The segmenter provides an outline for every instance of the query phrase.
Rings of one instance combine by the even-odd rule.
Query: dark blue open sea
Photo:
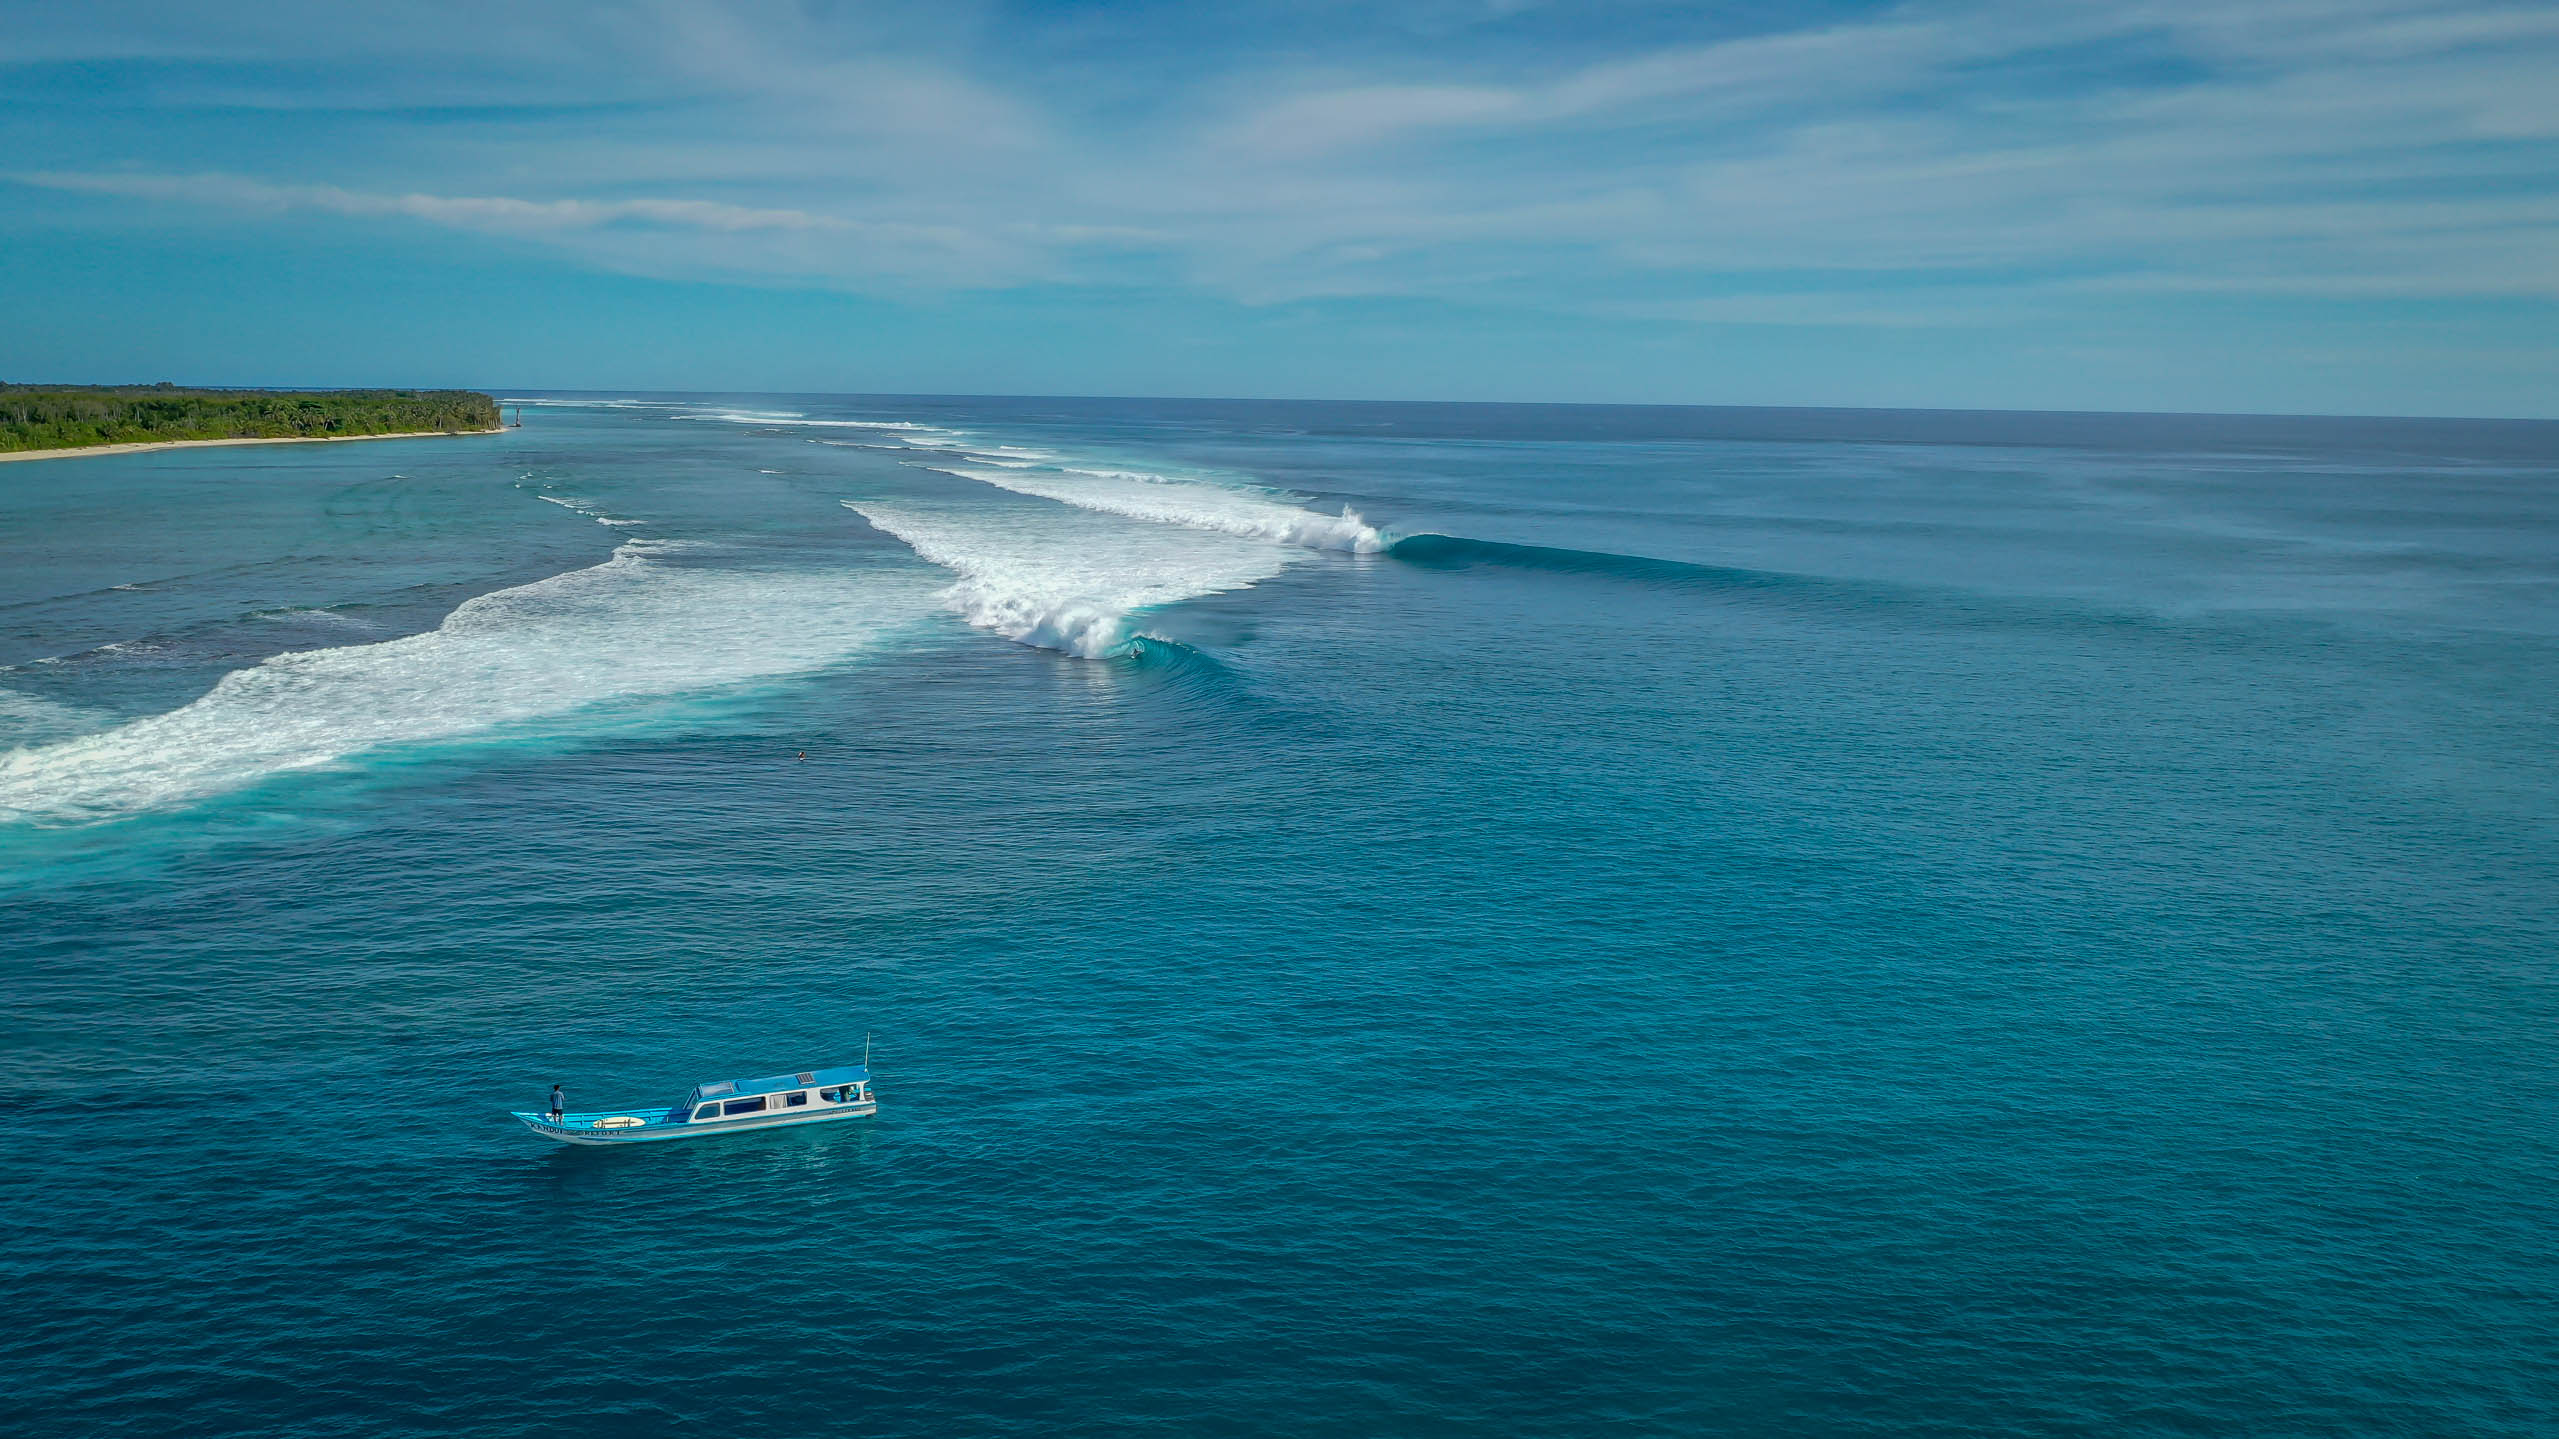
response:
[[[2552,1435],[2559,1403],[2559,424],[1376,404],[651,396],[534,398],[504,435],[0,464],[0,1209],[8,1435]],[[859,1060],[870,1033],[883,1105],[876,1120],[618,1151],[555,1147],[506,1118],[563,1082],[576,1109],[675,1101],[694,1082]]]

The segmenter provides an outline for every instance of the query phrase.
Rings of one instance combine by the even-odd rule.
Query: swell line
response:
[[[1888,622],[1958,630],[2035,631],[2227,646],[2283,643],[2265,634],[2209,622],[2056,597],[1725,566],[1618,553],[1485,540],[1425,532],[1399,538],[1386,551],[1391,558],[1421,568],[1445,571],[1496,569],[1604,579],[1705,596],[1752,597],[1760,604],[1860,623]]]
[[[1454,570],[1487,565],[1552,573],[1601,576],[1678,587],[1728,589],[1774,589],[1809,588],[1821,583],[1810,578],[1773,571],[1703,564],[1618,553],[1474,539],[1437,533],[1417,533],[1396,540],[1384,551],[1393,558],[1424,568]]]

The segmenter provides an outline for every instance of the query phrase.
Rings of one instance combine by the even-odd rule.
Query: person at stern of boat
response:
[[[555,1084],[551,1090],[549,1101],[549,1119],[556,1124],[562,1120],[565,1110],[565,1095],[561,1085]]]

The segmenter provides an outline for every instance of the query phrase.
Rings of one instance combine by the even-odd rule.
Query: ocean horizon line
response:
[[[2378,422],[2440,422],[2559,427],[2559,412],[2541,416],[2524,415],[2308,412],[2237,410],[2165,410],[1800,403],[1772,404],[1712,402],[1335,397],[1311,395],[1196,395],[1117,393],[706,388],[698,389],[528,386],[499,387],[483,383],[472,387],[505,399],[509,396],[661,396],[693,399],[734,397],[914,400],[951,402],[1022,401],[1173,404],[1269,404],[1390,407],[1538,408],[1619,411],[1695,411],[1840,415],[1957,415],[2166,420],[2244,420]],[[349,387],[274,385],[270,386],[204,386],[200,388],[328,389]]]

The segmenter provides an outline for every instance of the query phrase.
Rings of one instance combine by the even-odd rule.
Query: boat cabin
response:
[[[812,1116],[830,1108],[871,1103],[870,1076],[863,1066],[813,1070],[769,1078],[699,1084],[668,1119],[675,1123],[698,1123],[788,1115],[795,1111]]]

